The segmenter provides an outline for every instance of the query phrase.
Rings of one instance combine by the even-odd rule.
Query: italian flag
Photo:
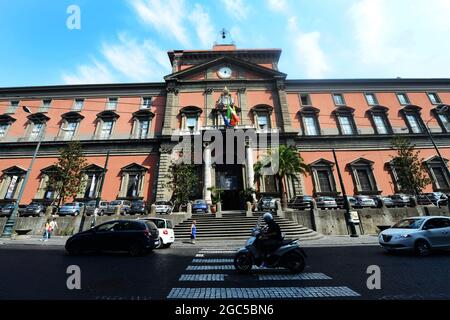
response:
[[[236,110],[234,106],[232,107],[228,105],[227,108],[227,117],[231,126],[233,126],[237,125],[240,121],[240,119],[236,112]]]

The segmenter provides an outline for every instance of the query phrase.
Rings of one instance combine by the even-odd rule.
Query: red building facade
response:
[[[212,50],[194,51],[172,51],[168,53],[173,72],[157,83],[0,88],[0,202],[8,202],[16,199],[41,131],[45,130],[40,151],[27,184],[22,202],[51,201],[54,195],[47,185],[48,173],[56,161],[60,148],[72,140],[80,141],[90,166],[84,172],[85,187],[77,196],[78,200],[101,199],[144,199],[150,201],[171,198],[171,192],[166,186],[166,174],[171,161],[178,152],[177,141],[182,137],[200,135],[209,130],[224,131],[224,122],[217,104],[226,86],[236,106],[241,122],[233,130],[255,130],[257,135],[277,134],[280,143],[296,146],[311,171],[298,179],[286,181],[289,197],[299,194],[316,195],[337,195],[341,193],[337,178],[336,167],[331,150],[335,149],[348,194],[392,194],[399,191],[391,161],[395,152],[390,147],[393,136],[400,135],[409,137],[424,157],[424,166],[433,181],[425,191],[450,191],[450,177],[437,156],[427,133],[428,127],[445,159],[450,157],[450,114],[436,112],[441,106],[450,105],[450,79],[375,79],[345,80],[286,80],[286,74],[278,69],[279,49],[238,49],[233,45],[216,45]],[[229,209],[240,208],[239,190],[256,186],[261,193],[278,193],[277,186],[272,176],[254,182],[253,164],[268,150],[257,145],[246,145],[242,163],[229,165],[214,163],[207,145],[202,144],[203,162],[198,164],[199,184],[197,197],[210,198],[210,187],[226,187],[225,198]],[[103,192],[99,194],[100,179],[105,178]],[[107,171],[104,167],[108,150],[110,154]],[[25,112],[21,106],[27,106],[31,114]]]

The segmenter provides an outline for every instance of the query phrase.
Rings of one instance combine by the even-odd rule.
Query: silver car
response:
[[[116,200],[112,201],[108,204],[106,212],[109,215],[117,213],[115,212],[116,208],[119,207],[120,209],[120,214],[124,215],[129,213],[128,212],[130,211],[131,207],[131,202],[127,200]]]
[[[334,209],[338,207],[336,200],[332,197],[318,197],[316,200],[317,207],[321,209],[330,208]]]
[[[419,255],[424,256],[429,254],[432,249],[450,249],[450,217],[438,216],[427,216],[425,217],[415,217],[404,219],[400,221],[390,228],[383,231],[379,235],[379,242],[381,246],[390,252],[394,251],[413,250]]]

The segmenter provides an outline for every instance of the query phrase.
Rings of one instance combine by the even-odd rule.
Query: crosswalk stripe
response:
[[[221,281],[225,281],[225,274],[182,274],[179,279],[179,281],[208,281],[214,282]]]
[[[282,280],[331,280],[332,278],[322,273],[301,273],[299,274],[272,274],[258,275],[258,280],[262,281],[275,280],[273,281]]]
[[[233,254],[237,252],[237,250],[201,250],[200,253],[203,254]]]
[[[195,257],[203,257],[206,255],[202,254],[196,254]]]
[[[229,259],[211,258],[207,258],[203,259],[194,259],[193,258],[192,263],[200,263],[198,264],[207,263],[233,263],[234,260],[233,259]]]
[[[344,286],[339,286],[337,287],[275,287],[253,288],[173,288],[167,297],[169,299],[269,299],[315,298],[338,297],[351,297],[360,296],[360,294]]]
[[[198,271],[203,270],[201,271],[208,270],[233,270],[235,266],[231,265],[209,265],[193,266],[191,265],[187,267],[186,270],[191,271]]]

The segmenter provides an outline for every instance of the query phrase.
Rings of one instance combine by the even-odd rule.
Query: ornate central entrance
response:
[[[239,193],[243,188],[243,178],[242,165],[238,164],[232,165],[216,165],[215,169],[216,173],[216,187],[223,190],[222,197],[222,210],[239,210],[244,208],[244,204]]]

